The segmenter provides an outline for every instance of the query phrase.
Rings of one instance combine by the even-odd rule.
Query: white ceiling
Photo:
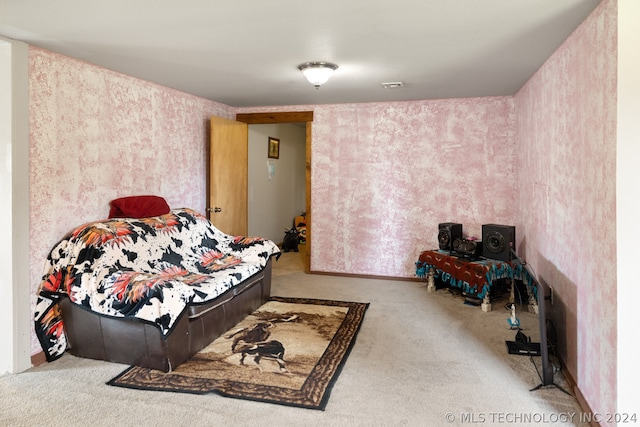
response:
[[[595,0],[328,0],[318,2],[283,0],[102,0],[0,0],[0,35],[19,40],[133,76],[236,107],[390,101],[504,95],[513,95],[601,1]],[[325,85],[317,90],[305,80],[297,66],[308,61],[326,61],[338,64],[339,68]],[[404,81],[403,89],[382,89],[381,82]]]

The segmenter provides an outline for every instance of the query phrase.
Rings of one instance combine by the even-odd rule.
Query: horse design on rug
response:
[[[263,372],[260,362],[263,359],[272,360],[278,364],[280,372],[285,373],[289,373],[284,358],[285,349],[282,343],[276,340],[269,340],[271,333],[271,329],[274,328],[276,323],[283,322],[289,322],[294,320],[299,316],[293,315],[286,319],[280,318],[272,319],[255,323],[247,327],[239,329],[226,336],[229,339],[233,338],[231,349],[234,354],[240,354],[240,365],[246,366],[244,362],[247,356],[251,356],[259,370]]]

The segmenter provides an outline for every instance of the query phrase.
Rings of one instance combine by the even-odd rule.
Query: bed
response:
[[[206,217],[190,208],[171,210],[165,214],[141,218],[117,217],[82,225],[71,231],[56,244],[48,256],[42,281],[38,291],[35,315],[35,329],[48,361],[56,360],[67,351],[77,356],[141,366],[168,372],[186,360],[268,300],[270,296],[272,263],[281,252],[273,241],[255,237],[227,235],[216,228]]]

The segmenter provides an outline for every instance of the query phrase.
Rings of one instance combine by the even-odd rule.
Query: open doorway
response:
[[[313,112],[284,112],[280,113],[257,113],[237,114],[236,121],[247,123],[248,125],[257,124],[292,123],[304,123],[305,131],[305,188],[306,198],[305,202],[306,208],[306,239],[304,264],[305,272],[310,273],[311,241],[311,234],[312,212],[310,188],[311,188],[311,153],[312,131]]]
[[[302,216],[306,211],[306,164],[305,123],[275,123],[273,124],[256,124],[248,125],[248,189],[247,193],[248,205],[248,234],[254,236],[260,236],[279,243],[283,242],[286,230],[292,229],[296,216]],[[292,235],[287,238],[288,247],[292,244]]]

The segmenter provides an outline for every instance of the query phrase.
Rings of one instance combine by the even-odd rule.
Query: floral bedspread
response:
[[[206,303],[264,268],[272,255],[279,255],[280,249],[272,241],[260,238],[228,235],[219,230],[204,216],[191,209],[176,209],[165,215],[141,219],[119,218],[85,224],[73,230],[57,243],[48,256],[42,282],[39,288],[34,318],[36,333],[49,361],[59,358],[65,352],[67,344],[62,316],[57,303],[66,294],[72,302],[101,315],[117,317],[132,317],[157,325],[162,334],[166,337],[188,304]]]

